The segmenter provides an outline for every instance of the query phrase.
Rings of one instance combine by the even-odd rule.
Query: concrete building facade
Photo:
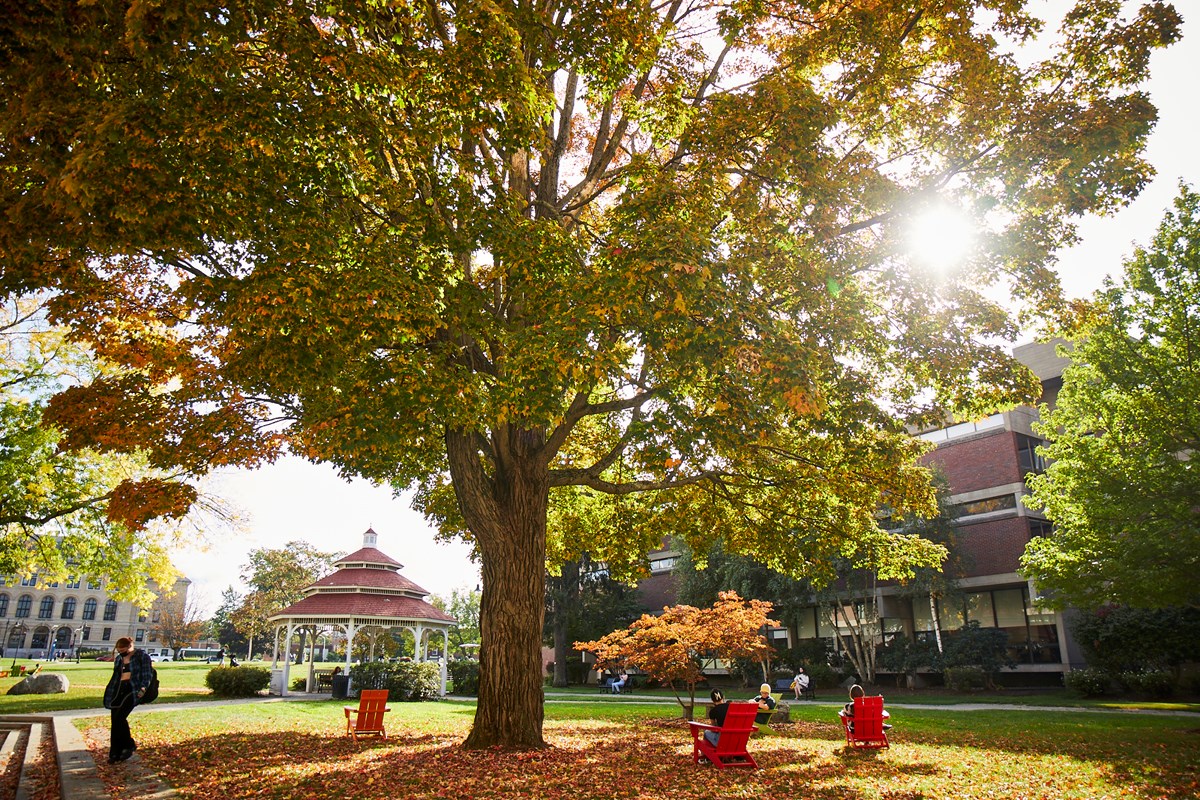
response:
[[[52,658],[61,655],[73,657],[78,650],[111,650],[119,638],[129,636],[142,650],[167,652],[167,645],[160,640],[158,609],[144,610],[132,603],[116,600],[106,592],[107,583],[101,578],[73,576],[62,582],[46,582],[36,574],[25,578],[0,575],[0,658]],[[191,581],[181,576],[173,586],[177,597],[184,601]]]

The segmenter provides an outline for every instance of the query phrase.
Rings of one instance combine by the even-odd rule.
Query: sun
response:
[[[908,220],[905,229],[906,250],[919,265],[939,273],[947,273],[961,264],[976,244],[977,233],[974,221],[960,209],[943,205],[925,209]]]

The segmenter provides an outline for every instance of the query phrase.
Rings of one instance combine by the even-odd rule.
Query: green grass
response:
[[[1064,689],[1026,690],[1000,690],[991,692],[963,693],[938,690],[907,690],[875,687],[891,703],[922,705],[994,704],[1039,707],[1068,707],[1119,710],[1135,709],[1200,712],[1200,703],[1193,699],[1164,701],[1158,700],[1082,698]],[[675,700],[675,695],[668,689],[640,689],[628,696],[616,696],[599,692],[594,686],[573,686],[565,688],[545,687],[545,695],[549,698],[560,696],[583,702],[633,702],[638,699]],[[817,706],[846,703],[845,691],[841,689],[818,690]],[[752,687],[739,689],[723,689],[730,699],[749,699],[757,693]],[[792,708],[814,704],[814,701],[785,699]],[[697,701],[708,700],[708,689],[696,693]]]
[[[831,707],[806,704],[792,714],[796,721],[754,738],[749,748],[761,764],[759,771],[722,771],[692,765],[689,735],[675,708],[641,702],[560,702],[547,705],[545,731],[550,750],[523,753],[463,751],[460,746],[471,725],[475,706],[468,702],[394,703],[388,720],[389,740],[353,743],[345,736],[341,701],[241,706],[235,710],[203,705],[172,713],[135,712],[132,722],[142,761],[190,799],[334,797],[358,800],[393,798],[525,798],[706,800],[718,797],[817,798],[821,800],[934,800],[938,798],[1041,798],[1079,800],[1097,798],[1194,799],[1199,788],[1196,770],[1200,728],[1188,718],[1110,713],[894,709],[891,750],[876,753],[848,752]],[[106,744],[107,720],[94,718],[80,722],[97,754]],[[101,766],[102,773],[113,787],[124,785],[126,768]]]
[[[22,679],[18,677],[0,678],[0,714],[31,713],[73,709],[102,708],[104,689],[112,675],[113,663],[93,661],[45,663],[18,659],[18,666],[22,664],[31,669],[41,663],[43,672],[64,673],[71,685],[66,694],[44,695],[7,695],[8,690]],[[167,662],[154,664],[160,680],[160,694],[157,703],[194,702],[214,699],[204,683],[205,676],[215,665],[199,662]],[[3,662],[2,667],[9,670],[12,663],[11,659]],[[253,666],[270,666],[256,661]]]

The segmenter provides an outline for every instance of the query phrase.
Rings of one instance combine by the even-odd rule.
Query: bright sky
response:
[[[331,468],[290,459],[255,472],[231,472],[217,478],[210,489],[240,509],[244,518],[240,531],[215,535],[207,552],[191,547],[175,552],[175,563],[193,582],[192,592],[207,612],[214,611],[226,586],[243,589],[238,575],[251,549],[278,548],[293,540],[304,540],[326,551],[352,552],[362,546],[362,533],[370,526],[379,534],[378,548],[404,564],[403,575],[431,592],[446,595],[454,588],[475,588],[479,581],[478,567],[469,561],[469,549],[461,543],[437,544],[431,526],[402,499],[393,498],[391,490],[360,480],[345,482]],[[1200,114],[1196,106],[1200,51],[1187,36],[1198,28],[1194,20],[1186,20],[1184,41],[1153,56],[1150,90],[1161,116],[1146,153],[1159,174],[1135,202],[1111,218],[1086,220],[1081,227],[1082,243],[1061,255],[1059,269],[1065,289],[1070,296],[1086,296],[1099,287],[1106,276],[1120,274],[1123,259],[1130,254],[1134,243],[1146,244],[1175,196],[1180,180],[1200,186],[1200,149],[1194,145]],[[1185,14],[1194,9],[1187,1],[1175,4]]]

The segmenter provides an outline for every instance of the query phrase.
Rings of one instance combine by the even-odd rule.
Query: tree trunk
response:
[[[543,703],[541,646],[545,608],[545,537],[548,500],[548,471],[541,454],[544,433],[506,428],[493,436],[494,473],[488,474],[479,455],[480,439],[468,433],[447,432],[447,449],[455,491],[468,526],[475,537],[481,556],[482,592],[480,606],[480,684],[474,724],[463,746],[469,750],[499,746],[517,749],[542,748]]]
[[[567,633],[567,625],[564,613],[557,613],[552,623],[554,650],[555,656],[553,682],[554,687],[564,688],[569,685],[567,662],[570,650]]]
[[[937,649],[939,653],[944,653],[937,607],[934,595],[930,593],[929,600],[931,613],[931,617],[934,630]]]
[[[571,612],[579,606],[579,562],[571,560],[563,563],[560,576],[551,582],[557,589],[552,605],[553,617],[551,624],[555,655],[553,685],[560,688],[568,687],[569,683],[567,664],[571,648],[568,636],[568,625]]]

